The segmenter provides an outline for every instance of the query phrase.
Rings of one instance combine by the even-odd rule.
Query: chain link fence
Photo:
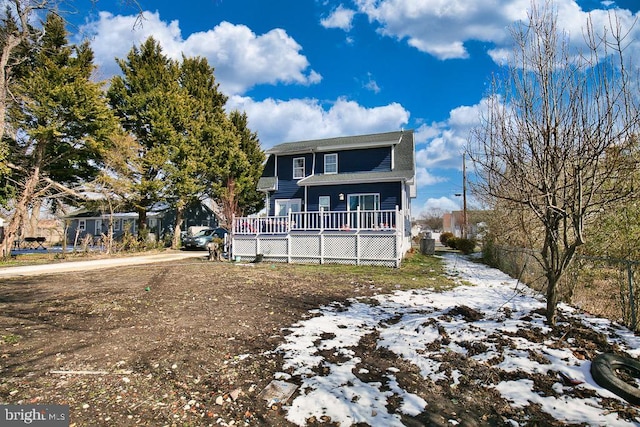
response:
[[[637,279],[640,275],[640,261],[602,257],[577,256],[557,286],[562,301],[598,317],[603,317],[626,326],[634,331],[640,330],[638,318],[638,309],[640,301],[640,292],[637,288]],[[490,246],[484,248],[485,259],[490,264],[545,295],[547,282],[541,265],[535,252],[522,248]]]

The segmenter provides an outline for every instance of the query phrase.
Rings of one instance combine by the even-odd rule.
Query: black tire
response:
[[[603,353],[593,359],[590,369],[591,374],[597,384],[623,398],[627,401],[636,405],[640,405],[640,388],[634,386],[620,379],[616,374],[616,369],[623,369],[635,378],[640,378],[640,361],[629,357],[620,356],[610,353]]]

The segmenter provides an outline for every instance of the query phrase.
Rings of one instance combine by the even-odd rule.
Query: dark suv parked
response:
[[[207,244],[217,237],[224,240],[229,231],[221,227],[215,228],[202,230],[192,236],[188,236],[183,239],[183,247],[186,249],[207,249]]]

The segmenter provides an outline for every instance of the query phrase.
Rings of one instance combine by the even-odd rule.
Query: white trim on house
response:
[[[318,210],[322,210],[326,211],[330,210],[331,203],[331,199],[330,196],[325,195],[325,196],[319,196],[318,199]]]
[[[306,161],[305,157],[295,157],[293,158],[292,171],[293,179],[301,179],[305,178],[306,174],[306,170],[305,169],[306,165]],[[300,160],[302,161],[302,166],[296,165],[297,161],[301,161]],[[299,173],[302,172],[301,174]]]
[[[274,202],[274,210],[278,215],[276,216],[283,216],[287,215],[289,211],[294,212],[302,212],[302,199],[297,198],[295,199],[276,199]],[[284,212],[281,211],[284,207]],[[297,209],[294,207],[297,206]]]
[[[367,142],[350,143],[324,146],[315,148],[315,151],[320,152],[336,151],[343,150],[360,149],[375,148],[393,146],[397,145],[401,141],[397,140],[393,140],[389,141],[383,141],[373,142],[365,143]]]
[[[338,154],[336,153],[326,153],[328,154],[324,154],[324,174],[337,174],[338,172]],[[336,169],[330,170],[328,170],[327,167],[328,164],[334,165]],[[336,160],[329,163],[327,160],[330,158],[334,158]]]

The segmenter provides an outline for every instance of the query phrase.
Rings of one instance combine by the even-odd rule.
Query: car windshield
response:
[[[196,233],[194,237],[199,237],[208,236],[214,233],[215,230],[202,230],[197,233]]]

